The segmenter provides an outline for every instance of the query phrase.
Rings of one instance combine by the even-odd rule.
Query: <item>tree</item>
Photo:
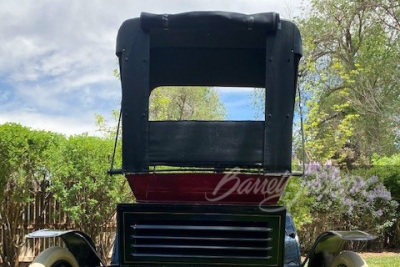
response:
[[[211,87],[197,86],[163,86],[155,88],[151,93],[149,100],[149,120],[222,120],[226,117],[226,111],[224,106],[221,102],[218,94],[215,89]],[[97,121],[104,129],[105,123],[104,117],[100,115],[97,117]],[[114,75],[117,79],[120,79],[120,72],[115,68],[113,71]],[[108,131],[113,128],[107,127]]]
[[[19,229],[25,222],[23,215],[25,209],[34,199],[33,197],[36,192],[42,189],[42,184],[47,182],[49,171],[49,158],[53,151],[55,151],[63,136],[53,133],[41,131],[34,131],[20,125],[11,123],[0,125],[0,203],[0,218],[2,230],[4,234],[3,239],[3,250],[1,254],[3,264],[6,266],[18,266],[18,258],[21,248],[24,243],[24,237]]]
[[[307,136],[307,155],[310,160],[321,160],[332,159],[349,167],[355,164],[368,163],[373,153],[377,153],[390,155],[399,150],[398,143],[399,136],[398,131],[400,108],[398,104],[400,93],[399,81],[400,71],[398,64],[400,57],[400,49],[398,17],[400,6],[384,0],[377,1],[313,0],[311,4],[311,10],[307,17],[298,20],[303,37],[305,59],[301,73],[303,77],[301,86],[306,91],[308,115],[305,124],[305,129]]]
[[[154,89],[150,96],[149,117],[150,120],[221,120],[225,118],[225,109],[223,105],[220,101],[218,93],[213,88],[207,87],[197,87],[191,86],[189,87],[161,87]]]

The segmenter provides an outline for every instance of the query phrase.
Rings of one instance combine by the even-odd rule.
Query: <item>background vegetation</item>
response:
[[[328,229],[355,229],[366,230],[379,237],[377,241],[369,244],[369,249],[400,248],[399,200],[400,192],[400,66],[400,5],[398,1],[382,0],[373,1],[319,0],[311,0],[304,16],[295,19],[302,33],[304,53],[300,71],[299,87],[302,93],[301,103],[304,108],[305,156],[303,160],[301,136],[298,132],[294,137],[294,164],[300,164],[304,160],[307,164],[306,179],[300,180],[294,178],[289,184],[282,202],[288,206],[294,216],[300,231],[300,237],[306,249],[310,246],[316,234]],[[361,249],[360,244],[353,244],[355,248]],[[255,103],[255,109],[264,103]],[[257,89],[256,96],[264,93]]]
[[[101,238],[102,231],[106,225],[113,221],[116,204],[124,202],[133,202],[134,198],[123,176],[110,176],[106,173],[110,168],[116,128],[110,127],[102,115],[95,115],[100,137],[90,136],[86,134],[67,137],[56,133],[33,130],[18,124],[10,123],[0,125],[0,200],[0,225],[3,235],[0,241],[2,251],[0,251],[1,261],[5,266],[18,266],[18,257],[22,247],[25,243],[24,231],[20,231],[21,227],[28,227],[26,219],[26,208],[36,200],[35,196],[44,189],[50,194],[44,201],[50,201],[50,195],[58,202],[59,206],[58,214],[66,214],[76,229],[82,230],[94,239],[101,254],[105,257],[113,244],[109,238]],[[223,119],[225,115],[225,109],[219,100],[218,95],[213,89],[207,87],[189,88],[170,87],[157,89],[151,98],[151,119],[156,120],[203,119]],[[121,166],[121,148],[118,144],[115,159],[115,166]],[[44,227],[63,227],[63,225],[47,225]]]
[[[297,133],[294,137],[294,164],[300,164],[303,160],[308,162],[305,179],[292,178],[281,201],[290,209],[299,230],[304,248],[308,249],[316,234],[329,229],[356,229],[367,230],[379,237],[376,243],[369,244],[369,249],[400,248],[400,126],[400,5],[398,1],[382,0],[311,0],[303,17],[295,19],[302,33],[304,49],[304,56],[301,64],[299,86],[303,94],[302,103],[305,109],[305,158],[303,158],[301,137]],[[1,257],[4,266],[17,266],[19,253],[25,239],[17,229],[24,226],[24,207],[35,200],[32,196],[44,185],[79,229],[98,239],[100,229],[113,217],[116,203],[134,200],[122,177],[110,177],[105,174],[109,167],[113,143],[112,136],[116,129],[107,126],[102,116],[96,115],[101,137],[82,135],[68,137],[55,133],[34,130],[12,123],[0,124],[0,226],[3,232]],[[225,110],[215,91],[208,87],[183,89],[176,87],[155,91],[152,96],[150,118],[154,120],[201,119],[224,119]],[[256,110],[262,110],[264,91],[257,89],[254,104]],[[364,249],[361,244],[352,244],[355,249]],[[121,161],[117,151],[116,166]]]

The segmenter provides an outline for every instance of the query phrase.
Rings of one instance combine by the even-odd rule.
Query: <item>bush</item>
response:
[[[293,220],[297,230],[302,230],[303,226],[312,222],[311,207],[315,200],[311,195],[308,189],[302,185],[303,180],[302,182],[301,178],[296,177],[290,179],[286,187],[283,195],[280,200],[280,204],[285,205],[287,210],[291,213]]]
[[[372,161],[373,167],[369,170],[369,174],[373,174],[377,175],[384,184],[389,190],[396,201],[400,203],[400,153],[389,157],[383,156],[385,157],[380,157],[374,154]]]
[[[381,157],[377,155],[374,155],[372,160],[373,166],[368,172],[371,175],[378,175],[379,178],[388,189],[391,193],[393,199],[400,203],[400,153],[387,157],[388,156]],[[390,247],[400,248],[400,220],[398,215],[397,220],[394,226],[387,233],[387,245]],[[400,214],[400,206],[397,209],[397,214]]]
[[[58,152],[54,154],[52,170],[52,178],[50,182],[50,190],[54,195],[55,199],[59,202],[62,210],[67,213],[79,229],[86,233],[99,245],[98,247],[104,258],[112,245],[112,242],[96,242],[104,229],[109,223],[114,221],[114,217],[117,203],[125,202],[128,200],[133,200],[132,194],[128,188],[125,178],[121,175],[111,177],[107,173],[110,163],[110,156],[109,154],[113,147],[113,140],[102,138],[84,135],[70,136],[67,141],[63,144]]]
[[[310,247],[318,235],[323,232],[330,230],[353,230],[357,229],[369,232],[383,238],[388,230],[395,224],[398,206],[398,202],[392,199],[391,194],[380,180],[375,175],[367,178],[342,173],[339,168],[334,166],[329,162],[324,165],[317,163],[312,163],[307,166],[306,176],[302,183],[302,186],[309,189],[305,197],[311,197],[315,200],[311,205],[312,222],[307,224],[301,229],[300,234],[305,240],[304,245],[306,249]]]
[[[41,131],[34,131],[20,125],[12,123],[0,125],[0,218],[1,230],[3,234],[1,257],[2,262],[4,266],[17,266],[20,250],[25,240],[23,233],[20,229],[27,222],[24,218],[25,209],[34,199],[34,194],[40,190],[42,185],[49,176],[49,156],[52,151],[56,150],[59,143],[63,136],[53,133]]]

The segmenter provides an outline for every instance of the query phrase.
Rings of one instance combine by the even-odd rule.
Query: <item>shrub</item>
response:
[[[307,166],[306,176],[301,185],[308,189],[306,196],[311,197],[315,200],[311,205],[311,214],[313,219],[311,223],[306,224],[301,234],[305,239],[305,247],[309,248],[317,236],[317,234],[330,230],[351,230],[360,229],[382,237],[395,224],[398,205],[397,201],[393,200],[390,192],[380,180],[375,175],[368,178],[356,176],[341,172],[339,168],[334,166],[329,162],[323,165],[319,163],[312,163]]]
[[[3,266],[17,266],[20,250],[25,240],[23,233],[20,229],[27,222],[24,218],[25,209],[34,201],[34,194],[40,190],[42,185],[48,177],[49,163],[49,156],[51,152],[57,150],[58,144],[64,137],[57,134],[48,132],[31,130],[18,124],[10,123],[0,125],[0,218],[1,230],[4,235],[2,240],[3,246],[0,255]]]

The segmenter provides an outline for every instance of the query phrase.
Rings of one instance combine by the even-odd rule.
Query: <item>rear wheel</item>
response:
[[[57,247],[52,247],[45,250],[37,256],[33,262],[28,266],[31,267],[79,267],[79,265],[77,261],[70,251],[65,248]]]
[[[367,263],[364,261],[360,255],[352,251],[342,251],[340,254],[335,257],[330,267],[368,267]]]

